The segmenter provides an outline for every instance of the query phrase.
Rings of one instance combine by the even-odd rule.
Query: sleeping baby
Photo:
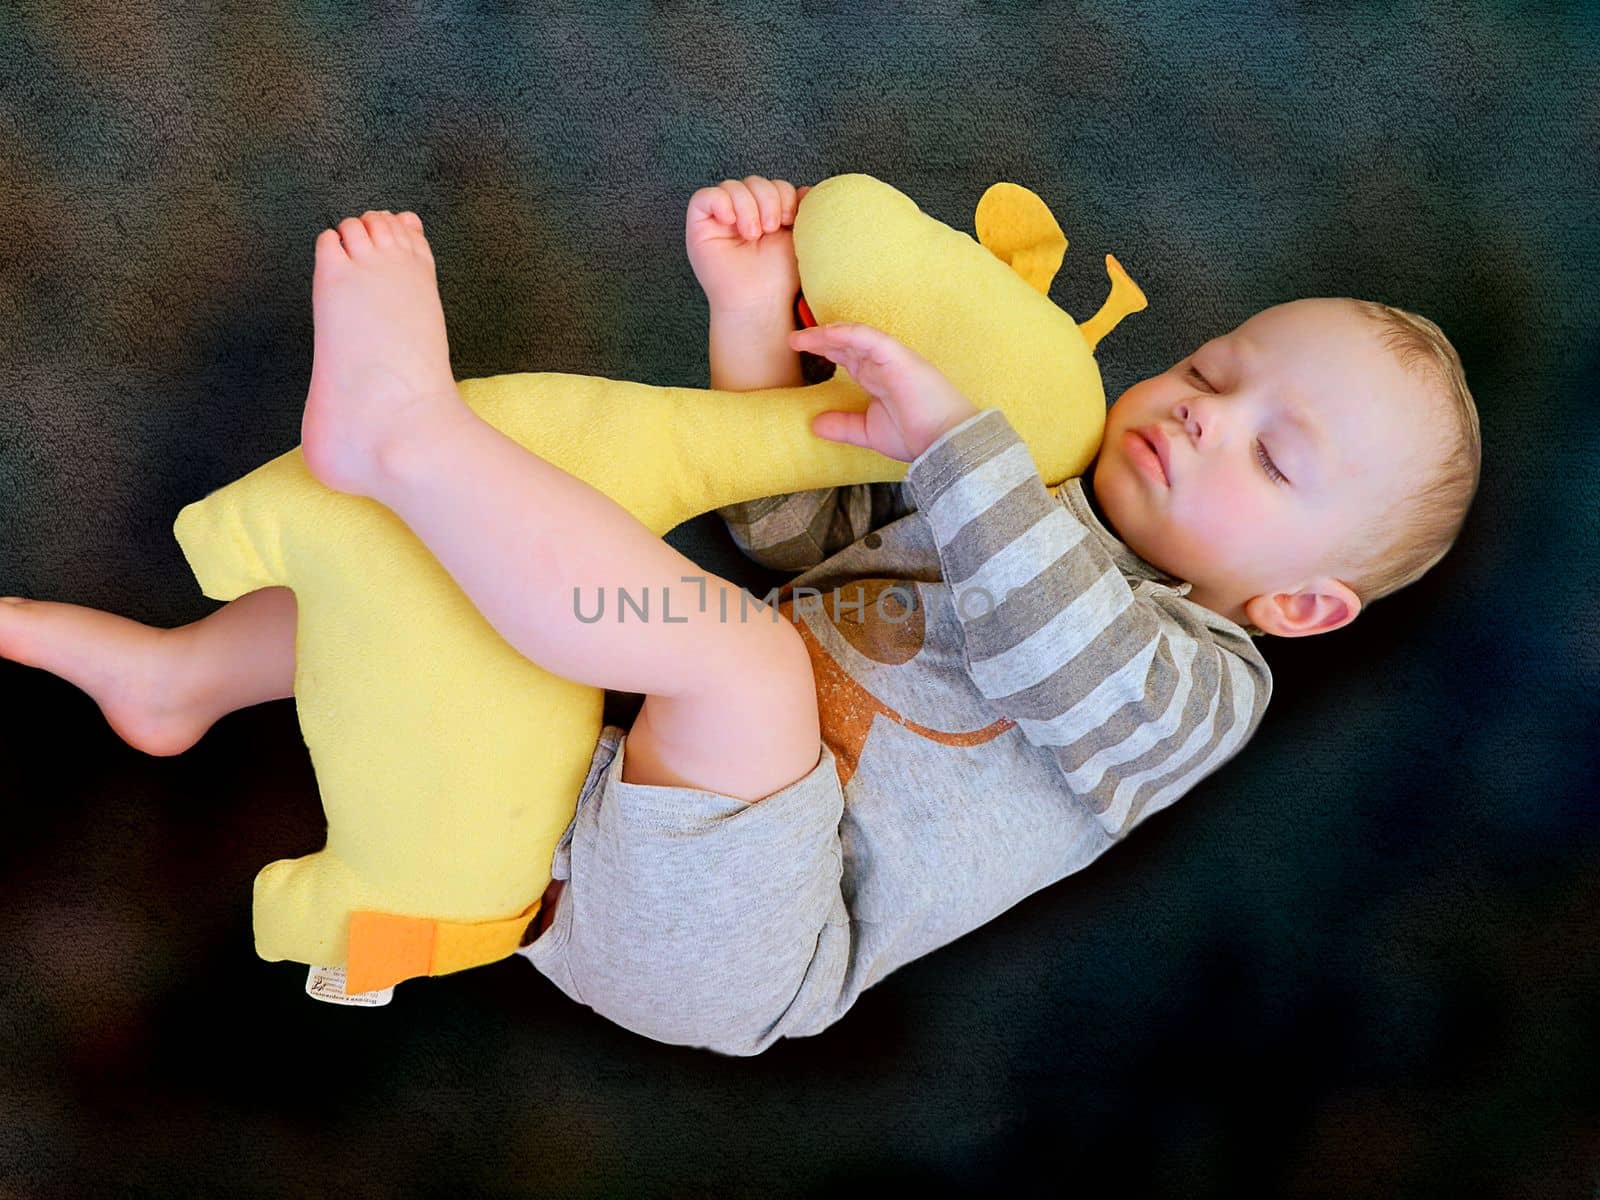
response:
[[[768,605],[699,568],[605,495],[515,443],[465,407],[455,390],[431,251],[415,213],[368,212],[318,236],[313,284],[315,353],[301,436],[307,468],[328,488],[377,500],[400,516],[513,648],[555,674],[644,700],[630,726],[604,726],[523,955],[572,999],[649,1038],[740,1056],[828,1028],[874,983],[1084,866],[1235,756],[1259,726],[1273,685],[1258,639],[1329,634],[1434,566],[1454,542],[1478,485],[1480,433],[1458,355],[1432,321],[1389,306],[1346,298],[1303,299],[1267,308],[1116,399],[1098,455],[1085,475],[1048,490],[1003,411],[975,407],[933,364],[879,329],[845,322],[795,329],[799,280],[790,228],[807,189],[755,176],[696,191],[687,208],[687,252],[710,305],[711,386],[733,392],[801,384],[806,361],[842,366],[871,399],[865,411],[821,413],[812,431],[908,463],[904,480],[798,492],[718,509],[746,554],[794,576]],[[51,671],[90,692],[119,736],[153,755],[180,754],[227,711],[293,694],[296,611],[293,591],[279,586],[245,594],[197,623],[165,631],[75,605],[10,597],[0,608],[0,656]],[[664,620],[595,623],[574,599],[599,586],[661,591]]]

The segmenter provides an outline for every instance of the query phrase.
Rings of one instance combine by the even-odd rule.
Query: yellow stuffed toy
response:
[[[312,478],[297,447],[181,510],[173,531],[204,594],[221,602],[272,585],[292,587],[298,604],[294,696],[328,821],[326,848],[302,858],[269,863],[254,882],[256,952],[264,959],[344,966],[349,994],[494,961],[515,952],[549,882],[554,849],[570,820],[602,723],[603,691],[550,674],[516,652],[483,618],[450,576],[396,515],[376,501],[331,490]],[[1082,473],[1099,449],[1107,407],[1093,349],[1124,315],[1146,307],[1143,295],[1108,254],[1111,294],[1099,312],[1080,328],[1047,295],[1068,243],[1046,205],[1029,190],[1006,182],[988,188],[975,213],[976,240],[924,214],[905,194],[865,174],[824,179],[806,193],[792,226],[803,296],[818,322],[853,321],[885,330],[935,364],[978,408],[1002,408],[1049,486]],[[811,421],[821,411],[866,409],[868,397],[843,371],[813,386],[740,393],[664,387],[563,373],[523,373],[459,381],[460,396],[480,416],[520,444],[607,493],[659,536],[698,514],[742,500],[805,489],[903,478],[908,464],[812,434]]]

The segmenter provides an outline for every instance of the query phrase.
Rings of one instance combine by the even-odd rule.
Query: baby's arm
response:
[[[753,176],[698,191],[690,202],[686,228],[686,250],[708,300],[710,386],[717,390],[744,391],[803,386],[811,381],[803,367],[806,357],[788,344],[788,334],[800,325],[795,308],[800,283],[791,229],[798,204],[808,189]],[[797,572],[814,566],[881,525],[912,511],[901,483],[873,483],[786,493],[717,508],[738,547],[749,557],[770,569]],[[825,370],[830,364],[815,358],[811,360]]]
[[[962,630],[968,674],[996,712],[1014,721],[1026,740],[1052,754],[1070,791],[1087,805],[1112,840],[1126,836],[1140,821],[1172,802],[1238,751],[1259,724],[1273,685],[1265,663],[1244,630],[1152,581],[1128,582],[1105,547],[1059,498],[1048,495],[1026,448],[1002,412],[988,408],[936,440],[908,468],[905,485],[928,521]]]
[[[713,306],[710,311],[708,352],[711,389],[738,392],[805,385],[799,353],[788,346],[787,337],[794,327],[792,295],[785,304],[774,303],[771,308],[740,312],[721,312]]]
[[[734,541],[747,556],[770,569],[797,573],[817,565],[867,534],[915,510],[901,483],[884,482],[849,485],[790,493],[733,504],[716,510],[723,518]]]

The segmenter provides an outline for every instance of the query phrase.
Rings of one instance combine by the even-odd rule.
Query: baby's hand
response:
[[[713,311],[724,313],[774,312],[787,316],[800,285],[791,227],[800,201],[810,186],[797,189],[787,181],[748,176],[744,181],[726,180],[718,186],[699,189],[690,199],[686,221],[686,249],[692,267]]]
[[[818,414],[812,425],[813,432],[827,439],[865,447],[900,461],[911,462],[942,435],[980,411],[937,368],[906,345],[881,330],[863,324],[836,322],[794,331],[789,335],[790,347],[827,358],[841,365],[873,399],[864,413],[833,411]]]

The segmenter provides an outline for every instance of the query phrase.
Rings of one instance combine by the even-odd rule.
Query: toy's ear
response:
[[[980,200],[975,213],[975,228],[978,242],[1008,264],[1031,286],[1041,294],[1048,295],[1050,284],[1061,265],[1068,241],[1045,202],[1029,189],[1009,182],[998,182],[991,186]]]

